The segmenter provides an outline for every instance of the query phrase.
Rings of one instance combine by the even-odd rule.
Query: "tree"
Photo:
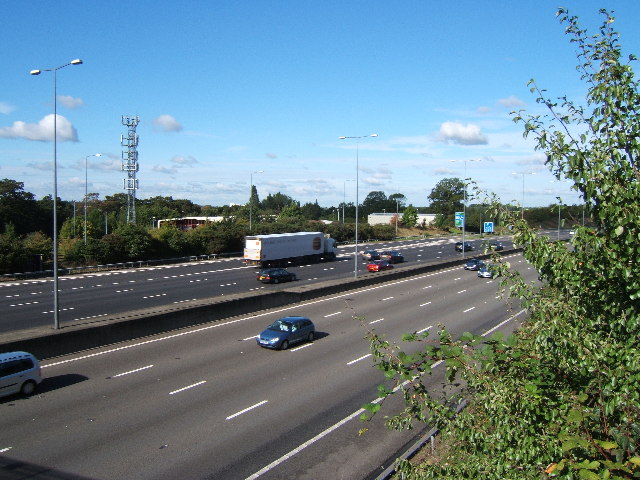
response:
[[[430,210],[436,214],[451,215],[458,211],[462,211],[463,207],[464,191],[465,185],[463,181],[458,178],[445,178],[438,182],[428,197],[430,201]]]
[[[456,340],[443,328],[435,345],[427,334],[406,334],[406,341],[424,343],[424,349],[410,355],[371,332],[370,339],[379,367],[398,382],[413,380],[402,389],[407,409],[389,420],[389,426],[405,427],[413,418],[440,426],[446,450],[436,461],[415,467],[404,461],[399,467],[404,478],[431,478],[538,479],[551,477],[564,479],[637,478],[640,474],[640,369],[638,343],[640,334],[640,173],[637,166],[640,159],[640,93],[631,66],[634,55],[624,64],[617,33],[612,30],[613,18],[602,9],[605,19],[597,35],[591,37],[564,8],[557,13],[578,50],[579,70],[588,88],[585,102],[549,98],[532,79],[531,88],[548,113],[538,115],[514,114],[514,121],[523,125],[525,136],[533,137],[537,149],[546,153],[546,164],[557,177],[569,179],[584,201],[595,228],[577,228],[570,247],[537,234],[516,212],[492,203],[493,215],[501,214],[512,225],[514,243],[523,247],[523,256],[537,269],[542,284],[538,287],[525,283],[503,263],[503,288],[521,301],[529,316],[518,331],[507,339],[495,333],[490,339],[466,333]],[[427,390],[422,377],[439,360],[446,362],[449,380],[466,382],[469,406],[456,416]],[[375,413],[379,403],[365,407]]]
[[[410,205],[404,209],[402,216],[402,221],[401,219],[403,225],[409,228],[413,228],[417,224],[418,218],[418,213],[416,208]]]
[[[24,183],[5,178],[0,181],[0,233],[4,232],[9,224],[14,224],[15,232],[19,235],[42,229],[42,226],[46,230],[51,228],[50,224],[52,223],[50,219],[51,211],[44,208],[35,200],[33,194],[24,191]]]
[[[376,213],[381,213],[389,208],[389,203],[387,198],[384,192],[380,191],[371,191],[367,196],[362,203],[362,212],[358,212],[361,216],[365,216],[369,214]],[[393,202],[393,211],[395,211],[395,202]]]
[[[296,200],[279,192],[273,195],[269,194],[261,203],[262,209],[269,211],[273,213],[279,213],[283,209],[290,204]]]

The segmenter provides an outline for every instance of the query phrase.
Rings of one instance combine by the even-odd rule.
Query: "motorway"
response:
[[[9,478],[102,479],[146,479],[169,478],[194,479],[365,479],[380,471],[381,462],[405,447],[417,432],[385,432],[381,414],[368,424],[358,421],[361,405],[376,399],[376,387],[384,377],[373,367],[367,341],[363,339],[367,328],[374,328],[393,342],[406,332],[435,331],[441,323],[457,334],[467,330],[481,334],[497,329],[511,330],[522,317],[522,310],[496,297],[498,280],[479,279],[475,273],[455,267],[263,312],[43,361],[44,380],[35,396],[28,398],[13,397],[0,399],[0,475]],[[272,351],[256,346],[255,336],[265,326],[282,315],[309,315],[319,332],[316,340],[285,351]],[[529,282],[538,278],[535,271],[515,253],[507,259]],[[423,255],[432,248],[453,252],[452,244],[424,248]],[[228,268],[236,275],[253,275],[238,266]],[[212,269],[211,264],[183,268]],[[370,430],[360,437],[357,432],[366,426]],[[128,280],[133,272],[116,276]],[[443,373],[436,368],[434,382]],[[133,283],[134,290],[144,281]]]
[[[61,326],[95,322],[141,308],[159,308],[165,305],[186,304],[207,298],[266,289],[286,288],[292,284],[276,285],[266,285],[255,281],[256,268],[244,265],[241,258],[205,261],[74,275],[59,277],[59,321]],[[0,309],[3,313],[0,322],[0,334],[53,325],[53,282],[51,278],[6,282],[0,283]],[[429,239],[360,244],[358,249],[396,249],[402,252],[406,260],[405,264],[397,264],[396,269],[422,262],[443,259],[462,258],[462,254],[454,251],[454,244],[459,238],[448,237]],[[339,248],[337,261],[318,264],[293,266],[289,269],[297,274],[300,284],[305,284],[350,277],[354,274],[354,245],[347,245]],[[477,246],[476,252],[465,252],[467,257],[482,251],[481,240],[477,237],[466,237]],[[368,275],[364,263],[359,263],[359,275]],[[512,245],[507,237],[490,237],[502,240],[507,248]]]

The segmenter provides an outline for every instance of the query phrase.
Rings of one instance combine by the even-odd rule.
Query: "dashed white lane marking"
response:
[[[268,400],[264,400],[260,402],[242,410],[238,412],[227,417],[226,416],[226,420],[229,420],[234,418],[245,413],[258,407],[264,404],[268,403]]]
[[[207,382],[204,380],[194,384],[175,390],[171,392],[169,392],[169,395],[172,395],[195,387],[203,384]]]
[[[381,301],[385,301],[390,300],[394,298],[395,297],[392,296],[388,297],[381,299]]]
[[[369,324],[372,324],[380,322],[384,320],[384,318],[382,318],[369,322]]]
[[[114,375],[113,378],[115,378],[139,372],[153,367],[154,366],[153,364],[147,366],[132,370],[118,374]]]
[[[418,305],[421,307],[426,306],[432,303],[431,301]]]
[[[432,327],[433,326],[429,326],[425,328],[417,331],[416,333],[420,334],[425,332],[426,331],[431,329]]]
[[[341,314],[340,310],[339,312],[337,312],[325,315],[324,318],[328,318],[333,316]]]
[[[362,356],[347,363],[347,365],[351,365],[362,360],[372,356],[372,354],[367,354],[363,356]]]
[[[463,313],[466,313],[476,308],[475,306],[473,307],[471,307],[463,311]]]
[[[0,448],[0,453],[3,453],[8,451],[12,449],[12,447],[7,447],[5,448]]]

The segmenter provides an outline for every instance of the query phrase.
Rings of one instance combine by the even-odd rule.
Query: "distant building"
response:
[[[391,225],[393,218],[397,213],[374,213],[369,215],[368,216],[368,225]],[[436,214],[418,214],[418,217],[416,225],[422,225],[424,220],[425,225],[431,224],[435,220]],[[400,222],[402,218],[402,214],[398,214],[399,217]]]
[[[213,217],[184,217],[165,219],[161,219],[157,221],[157,228],[160,228],[163,223],[167,223],[175,226],[181,230],[191,230],[196,228],[201,225],[211,222],[218,222],[222,221],[226,217],[220,216],[215,216]]]

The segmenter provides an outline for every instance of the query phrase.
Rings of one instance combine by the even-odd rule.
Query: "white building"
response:
[[[392,225],[392,221],[396,213],[374,213],[369,215],[368,216],[368,225]],[[431,224],[435,220],[436,214],[420,214],[419,212],[417,222],[415,226],[424,224],[427,225]],[[399,217],[400,222],[402,218],[402,214],[398,214]]]

